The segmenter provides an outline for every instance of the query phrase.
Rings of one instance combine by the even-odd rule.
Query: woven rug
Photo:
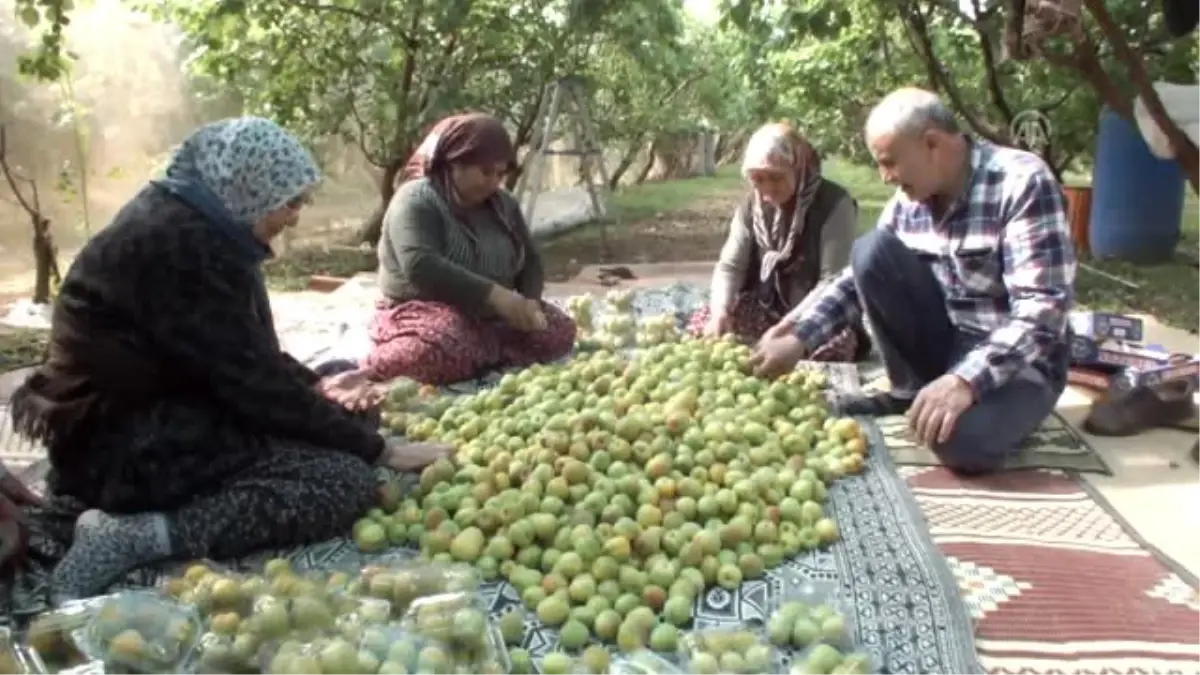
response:
[[[829,506],[841,530],[842,540],[827,550],[811,553],[788,561],[759,580],[744,583],[736,593],[714,588],[699,598],[695,613],[697,627],[735,622],[760,623],[784,597],[805,580],[831,581],[853,614],[862,646],[879,657],[889,673],[981,673],[975,653],[968,608],[958,593],[953,574],[926,529],[918,506],[883,448],[883,436],[871,428],[871,451],[865,473],[839,481],[831,490]],[[342,539],[284,551],[266,551],[241,561],[224,561],[237,568],[251,568],[272,557],[288,557],[297,568],[308,569],[361,564],[366,562],[351,541]],[[702,288],[677,285],[639,291],[634,303],[640,317],[674,314],[680,323],[705,300]],[[44,596],[44,586],[38,575],[28,574],[13,592],[3,616],[37,610]],[[494,614],[501,614],[520,603],[514,588],[503,582],[485,585],[484,594]],[[541,625],[527,635],[525,647],[538,659],[557,645],[557,633]],[[128,576],[123,585],[138,586],[156,583],[162,575],[160,570],[142,570]],[[453,393],[466,394],[494,384],[499,374],[449,388]],[[834,374],[834,385],[843,389],[857,386],[857,371]],[[412,556],[412,550],[398,549],[385,553],[390,557]],[[322,358],[345,355],[334,348],[323,352]],[[783,661],[788,666],[791,656],[785,653]]]
[[[958,478],[942,467],[904,467],[900,469],[927,518],[929,529],[953,571],[976,626],[976,643],[982,665],[991,673],[1200,673],[1200,600],[1195,579],[1148,545],[1079,477],[1053,470],[1016,471],[979,478]]]
[[[1112,475],[1111,469],[1097,451],[1072,425],[1055,412],[1032,434],[1022,443],[1016,454],[1007,459],[1000,471],[1029,469],[1056,469],[1073,472]],[[907,422],[904,416],[878,418],[877,422],[888,443],[888,447],[894,462],[901,465],[941,466],[941,459],[925,446],[912,441],[909,435]],[[860,364],[861,380],[868,387],[886,377],[881,363],[872,362]]]

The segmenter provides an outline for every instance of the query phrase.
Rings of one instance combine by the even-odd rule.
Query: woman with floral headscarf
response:
[[[270,121],[246,116],[205,125],[183,142],[162,179],[147,184],[79,253],[63,281],[53,312],[48,358],[11,397],[15,429],[47,444],[50,466],[45,504],[26,509],[31,530],[29,561],[55,561],[51,587],[60,598],[98,594],[130,569],[168,558],[225,558],[342,535],[377,498],[375,466],[415,470],[446,454],[444,448],[389,443],[353,413],[335,402],[353,388],[342,379],[324,380],[280,350],[259,265],[270,256],[269,242],[295,221],[321,178],[312,158],[294,137]]]
[[[515,199],[500,186],[515,162],[515,151],[507,131],[496,118],[483,114],[466,114],[443,119],[430,132],[402,172],[400,185],[387,210],[379,250],[379,282],[383,296],[368,330],[374,346],[362,366],[373,380],[387,380],[403,375],[428,384],[445,384],[469,379],[490,369],[552,361],[568,354],[575,340],[575,326],[566,314],[541,300],[545,281],[540,256]]]
[[[709,306],[697,311],[690,320],[690,330],[697,335],[733,334],[744,341],[757,342],[770,328],[787,325],[784,319],[802,310],[805,299],[848,265],[850,247],[856,235],[857,203],[843,187],[823,177],[817,152],[794,128],[783,123],[764,125],[750,139],[744,154],[742,172],[753,188],[734,216],[713,276]],[[868,346],[866,332],[857,327],[843,332],[814,353],[813,360],[848,361],[862,355]]]

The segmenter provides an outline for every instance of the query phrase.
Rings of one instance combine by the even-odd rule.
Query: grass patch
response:
[[[1141,265],[1112,261],[1084,261],[1085,266],[1079,269],[1076,281],[1077,304],[1093,309],[1128,314],[1151,314],[1161,323],[1196,333],[1200,315],[1198,311],[1200,276],[1192,258],[1177,254],[1173,261],[1157,265]],[[1135,289],[1087,268],[1101,271],[1137,285]],[[1192,238],[1191,251],[1196,249],[1196,240]]]
[[[726,198],[731,190],[736,191],[743,189],[739,168],[732,166],[720,167],[715,176],[645,183],[621,188],[615,199],[622,223],[661,217],[668,212],[689,210],[708,200]]]
[[[837,160],[832,160],[825,163],[824,174],[827,178],[843,186],[858,202],[858,232],[862,234],[875,228],[884,207],[896,191],[884,184],[875,168],[847,163]]]
[[[275,291],[302,291],[308,288],[310,276],[319,275],[348,278],[362,272],[375,270],[377,266],[377,256],[374,249],[366,249],[322,247],[310,247],[296,249],[264,264],[264,272],[268,288]]]
[[[588,224],[544,241],[542,247],[549,281],[564,281],[574,277],[582,266],[615,262],[636,263],[687,262],[715,259],[727,235],[729,222],[738,204],[746,194],[747,186],[736,165],[720,168],[715,176],[643,184],[622,189],[615,198],[620,222]],[[879,215],[893,191],[881,182],[874,168],[854,165],[834,159],[824,163],[824,174],[846,188],[859,202],[859,231],[863,232],[875,227]],[[608,239],[607,252],[602,243],[602,232]]]
[[[4,326],[0,326],[0,372],[36,364],[42,362],[45,356],[48,342],[49,331],[35,328],[16,328]]]
[[[1124,313],[1141,313],[1153,315],[1159,322],[1195,333],[1200,325],[1200,270],[1196,268],[1197,252],[1200,248],[1200,201],[1189,191],[1185,203],[1180,240],[1173,260],[1161,264],[1147,265],[1105,260],[1084,260],[1076,277],[1077,303],[1094,309]],[[1135,285],[1136,289],[1103,275],[1108,274]]]

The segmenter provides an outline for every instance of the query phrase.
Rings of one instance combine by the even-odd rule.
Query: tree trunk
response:
[[[647,151],[645,162],[639,171],[635,179],[635,184],[641,185],[647,180],[656,163],[660,141],[657,136],[651,143]]]
[[[613,170],[609,177],[609,189],[613,191],[617,190],[620,184],[620,180],[631,167],[636,160],[639,153],[645,145],[644,134],[638,134],[628,145],[626,151],[621,159]]]
[[[1176,160],[1184,171],[1194,192],[1200,192],[1200,151],[1166,113],[1142,61],[1142,57],[1129,44],[1120,28],[1115,24],[1101,0],[1084,0],[1084,4],[1104,34],[1118,59],[1126,68],[1137,94],[1142,97],[1151,116],[1167,135],[1176,153]],[[1076,40],[1072,54],[1060,55],[1050,50],[1034,49],[1035,53],[1052,65],[1075,71],[1092,87],[1099,97],[1117,114],[1136,125],[1133,98],[1121,89],[1103,68],[1094,41],[1085,33],[1081,40]]]
[[[1151,116],[1167,135],[1175,152],[1177,161],[1183,169],[1194,192],[1200,192],[1200,150],[1180,128],[1169,117],[1153,86],[1140,55],[1131,48],[1123,32],[1111,18],[1102,0],[1085,0],[1085,4],[1113,48],[1116,55],[1126,66],[1137,93],[1143,100]],[[1136,124],[1130,114],[1128,118]]]
[[[57,262],[56,249],[49,231],[50,222],[46,219],[39,216],[33,216],[33,230],[32,245],[35,262],[35,286],[32,300],[36,304],[49,304],[52,299],[52,286],[57,285],[61,280]]]
[[[724,165],[736,160],[738,155],[742,152],[742,147],[745,143],[748,137],[748,133],[743,130],[729,134],[722,134],[718,145],[717,162],[719,166]]]
[[[670,180],[691,177],[695,175],[695,157],[698,143],[695,136],[690,134],[674,134],[669,137],[667,147],[660,150],[660,156],[664,164],[663,180]]]
[[[407,160],[406,156],[401,159],[395,159],[385,167],[379,186],[380,202],[376,209],[360,227],[357,237],[358,242],[376,246],[381,238],[383,221],[388,206],[397,189],[396,181]]]

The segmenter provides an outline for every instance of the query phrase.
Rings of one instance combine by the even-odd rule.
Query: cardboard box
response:
[[[1195,357],[1190,357],[1186,359],[1177,359],[1151,368],[1143,369],[1126,368],[1111,379],[1111,386],[1124,390],[1140,387],[1152,387],[1175,381],[1184,380],[1188,381],[1193,392],[1200,386],[1200,360]]]
[[[1113,313],[1099,312],[1071,312],[1068,320],[1074,335],[1090,339],[1095,341],[1116,340],[1127,342],[1141,342],[1144,338],[1144,324],[1141,319]]]
[[[1086,366],[1107,365],[1144,370],[1161,366],[1170,359],[1170,354],[1162,350],[1109,339],[1099,340],[1080,335],[1072,335],[1070,343],[1071,359],[1072,365]]]

